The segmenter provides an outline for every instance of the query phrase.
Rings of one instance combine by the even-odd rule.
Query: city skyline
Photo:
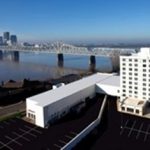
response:
[[[8,0],[1,2],[0,10],[1,24],[0,29],[0,33],[7,31],[17,34],[20,40],[44,41],[51,40],[62,40],[89,41],[112,42],[150,42],[150,29],[149,31],[150,21],[149,22],[150,12],[149,7],[150,2],[147,0],[138,0],[134,1],[126,0],[127,1],[119,0],[106,0],[108,1],[100,0],[83,0],[82,3],[78,0],[74,1],[64,0],[63,1],[57,0],[52,0],[50,1],[46,0],[28,1],[30,0],[23,1],[15,0],[13,1]]]

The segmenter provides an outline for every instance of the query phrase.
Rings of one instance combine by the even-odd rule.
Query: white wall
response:
[[[45,124],[51,119],[52,115],[55,116],[55,115],[57,116],[61,116],[64,111],[66,110],[66,112],[73,106],[79,103],[80,102],[85,100],[85,98],[95,95],[95,85],[94,85],[90,87],[82,90],[77,93],[74,93],[74,94],[64,98],[54,103],[49,105],[48,107],[47,105],[44,109],[44,113],[45,119],[44,117]]]
[[[37,126],[44,127],[44,116],[43,107],[37,105],[37,103],[29,99],[27,99],[26,102],[26,113],[27,111],[26,115],[28,118],[27,114],[28,116],[28,112],[32,111],[36,118],[35,119],[35,123]]]
[[[108,85],[104,85],[99,83],[100,84],[96,84],[96,91],[97,93],[106,94],[112,96],[118,96],[119,97],[120,96],[120,92],[118,91],[120,91],[120,87]]]

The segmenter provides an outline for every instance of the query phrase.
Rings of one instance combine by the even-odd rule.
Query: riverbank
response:
[[[5,82],[1,83],[0,90],[0,106],[6,106],[8,105],[17,103],[21,101],[25,101],[26,98],[37,94],[48,90],[52,89],[52,86],[61,83],[68,84],[68,83],[81,79],[81,78],[90,74],[93,74],[89,72],[90,73],[72,74],[66,75],[59,78],[55,78],[44,80],[35,80],[25,79],[22,81],[18,81],[10,80],[7,82]]]

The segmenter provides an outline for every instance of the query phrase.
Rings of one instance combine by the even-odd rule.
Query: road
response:
[[[12,114],[19,111],[24,111],[26,107],[25,108],[26,104],[26,103],[22,101],[21,102],[7,106],[3,107],[0,107],[0,117],[6,116],[10,114]]]

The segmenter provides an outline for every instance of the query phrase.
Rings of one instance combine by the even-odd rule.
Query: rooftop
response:
[[[135,98],[128,98],[124,101],[123,105],[124,104],[131,106],[143,106],[145,103],[145,101]]]
[[[118,78],[120,77],[113,74],[95,73],[97,74],[92,75],[88,77],[83,78],[79,80],[66,85],[53,90],[48,91],[37,95],[26,99],[32,101],[38,105],[41,106],[45,106],[55,102],[61,100],[61,99],[78,92],[91,86],[95,86],[96,83],[108,84],[117,86],[118,84],[119,86],[119,81]],[[114,80],[117,79],[117,82]]]

